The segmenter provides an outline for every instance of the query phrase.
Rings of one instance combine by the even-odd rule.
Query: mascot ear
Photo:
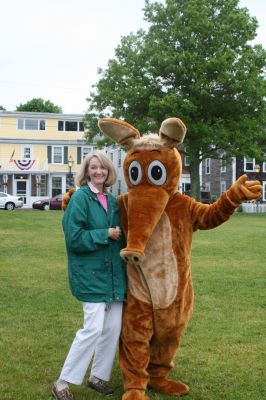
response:
[[[161,127],[159,133],[161,140],[167,148],[168,147],[174,147],[180,145],[183,141],[187,130],[185,124],[178,118],[173,117],[167,119],[162,122]]]
[[[101,131],[123,147],[127,149],[131,148],[133,146],[134,140],[140,138],[140,134],[138,130],[131,125],[124,121],[113,118],[103,118],[98,120],[98,125]]]

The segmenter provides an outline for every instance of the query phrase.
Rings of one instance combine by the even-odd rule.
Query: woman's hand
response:
[[[108,236],[112,239],[117,241],[119,240],[121,235],[121,231],[120,227],[115,227],[117,228],[109,228],[108,231]]]

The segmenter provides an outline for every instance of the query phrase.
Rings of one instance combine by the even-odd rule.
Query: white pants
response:
[[[83,380],[93,355],[94,357],[91,371],[91,375],[106,381],[110,379],[113,364],[116,352],[117,344],[121,330],[122,310],[123,302],[114,302],[110,303],[83,303],[84,319],[84,325],[82,329],[78,330],[75,337],[67,357],[59,378],[70,383],[80,385]]]

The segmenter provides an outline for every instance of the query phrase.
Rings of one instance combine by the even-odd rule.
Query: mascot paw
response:
[[[122,400],[149,400],[149,397],[145,395],[145,391],[144,390],[130,389],[131,390],[127,390],[122,397]]]
[[[262,186],[259,181],[248,181],[247,179],[247,175],[243,175],[228,189],[227,193],[228,197],[233,201],[237,203],[240,203],[244,201],[248,201],[253,200],[257,201],[262,195]]]
[[[180,381],[175,381],[164,379],[153,379],[155,380],[150,380],[149,385],[149,387],[153,389],[154,391],[162,393],[171,396],[180,396],[188,393],[190,389],[189,388],[188,386]]]

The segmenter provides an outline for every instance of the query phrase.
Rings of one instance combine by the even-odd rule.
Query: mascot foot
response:
[[[122,397],[122,400],[149,400],[149,397],[145,395],[145,391],[143,390],[133,389],[129,389],[131,390],[127,390]]]
[[[188,393],[190,389],[189,388],[188,386],[180,381],[175,381],[164,379],[156,379],[152,380],[152,378],[149,383],[149,387],[153,389],[154,391],[165,394],[171,396],[180,396]]]

